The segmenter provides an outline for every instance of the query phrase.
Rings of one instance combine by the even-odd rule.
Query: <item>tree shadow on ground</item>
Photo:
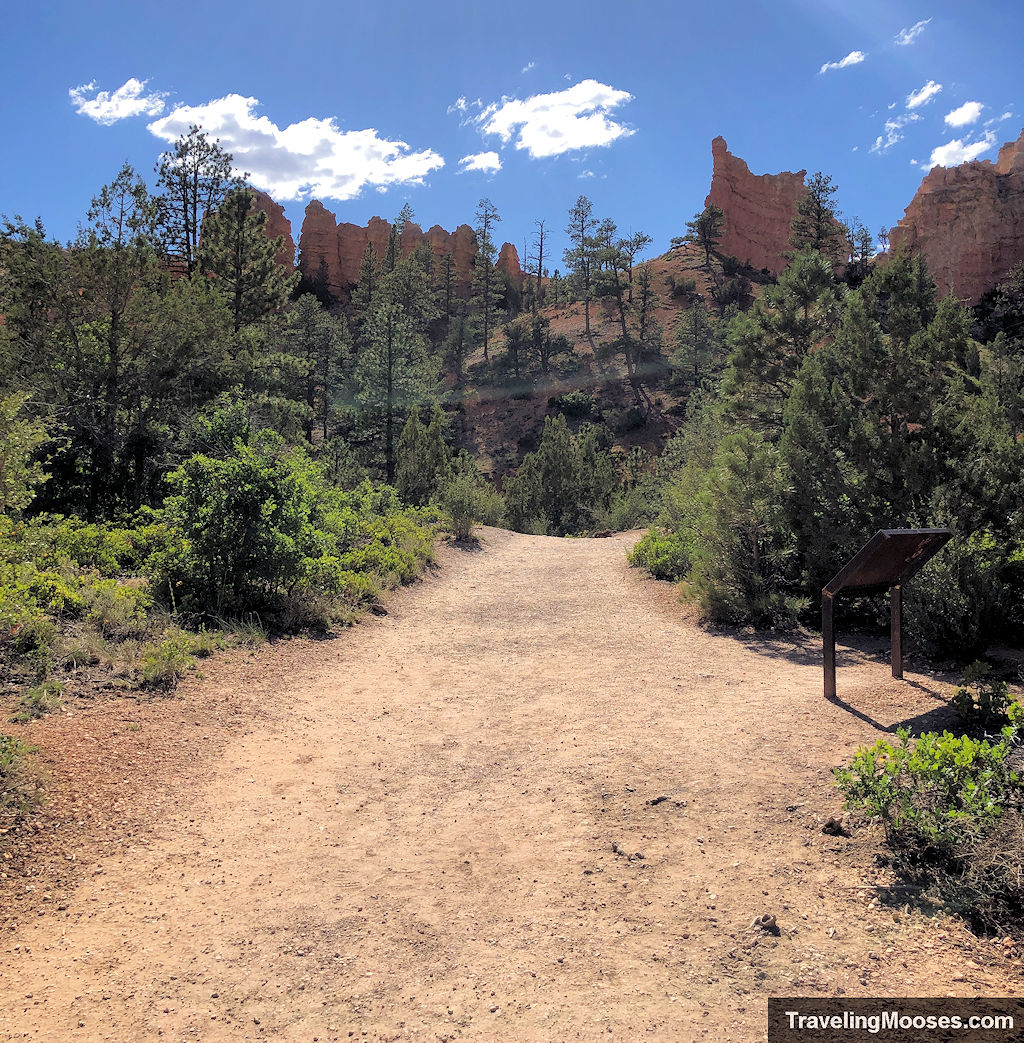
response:
[[[459,539],[452,537],[446,539],[445,544],[453,549],[468,553],[478,553],[483,551],[483,546],[481,541],[474,535],[464,539]]]

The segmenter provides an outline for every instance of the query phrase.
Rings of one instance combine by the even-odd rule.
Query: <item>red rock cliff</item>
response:
[[[724,138],[720,136],[712,142],[713,164],[712,183],[704,204],[719,206],[725,216],[719,250],[757,268],[767,268],[777,275],[788,264],[782,254],[789,249],[792,222],[796,212],[796,205],[804,191],[804,171],[757,175],[752,174],[744,161],[729,152]]]
[[[365,227],[345,222],[337,223],[335,215],[314,199],[306,208],[299,244],[299,266],[310,278],[315,277],[322,264],[326,264],[329,290],[337,296],[357,282],[363,256],[368,244],[372,244],[379,259],[384,257],[391,229],[390,222],[374,216]],[[403,230],[400,242],[402,256],[408,256],[419,244],[426,243],[437,258],[451,251],[460,282],[466,287],[470,283],[476,250],[474,231],[467,225],[459,225],[452,234],[435,224],[425,234],[418,225],[410,222]],[[521,279],[518,256],[512,244],[503,244],[498,263],[515,278]]]
[[[290,269],[295,266],[295,246],[290,222],[286,216],[283,207],[277,203],[267,194],[257,189],[251,189],[253,196],[253,206],[267,214],[267,221],[265,227],[266,234],[271,238],[283,237],[285,241],[282,249],[274,256],[277,263]]]
[[[975,303],[988,290],[994,287],[1015,264],[1024,260],[1024,130],[1019,138],[1001,147],[997,162],[973,161],[949,168],[935,167],[927,174],[900,222],[890,231],[890,250],[902,247],[921,251],[942,295],[952,289],[955,295]]]

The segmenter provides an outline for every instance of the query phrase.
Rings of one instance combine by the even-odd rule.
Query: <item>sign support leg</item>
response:
[[[833,618],[834,599],[832,595],[823,593],[822,600],[822,625],[824,664],[824,694],[826,699],[835,700],[837,696],[836,683],[835,638]]]
[[[899,679],[903,679],[902,640],[902,599],[901,584],[896,584],[891,589],[891,657],[892,677]]]

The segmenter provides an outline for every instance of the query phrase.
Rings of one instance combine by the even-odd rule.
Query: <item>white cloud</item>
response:
[[[919,21],[910,27],[901,29],[894,39],[895,43],[900,46],[905,46],[911,44],[925,29],[932,19],[930,18],[925,20]]]
[[[944,121],[949,127],[962,127],[973,123],[977,121],[984,106],[981,102],[969,101],[946,114]]]
[[[524,100],[505,98],[486,107],[475,121],[482,133],[488,135],[498,135],[505,144],[514,139],[516,149],[526,149],[532,158],[548,157],[579,149],[607,145],[619,138],[631,135],[634,131],[611,118],[609,114],[616,108],[632,99],[632,94],[588,79],[562,91],[535,95]]]
[[[112,92],[97,90],[94,82],[70,88],[68,93],[77,113],[86,116],[103,125],[110,125],[123,119],[140,115],[157,116],[165,109],[164,94],[156,92],[145,93],[146,80],[129,78],[123,85]]]
[[[536,63],[531,60],[521,69],[521,73],[524,74],[530,71],[535,68]]]
[[[908,109],[914,109],[924,105],[931,101],[934,97],[940,93],[942,89],[942,85],[930,80],[925,85],[908,95],[906,99],[906,105]]]
[[[994,131],[986,131],[982,138],[973,142],[966,142],[955,139],[933,149],[930,159],[930,166],[952,167],[973,160],[997,144],[997,137]]]
[[[152,134],[169,142],[188,132],[190,125],[197,124],[233,155],[235,170],[248,172],[254,185],[271,193],[278,200],[299,199],[310,195],[341,200],[355,198],[366,185],[380,189],[396,184],[418,184],[432,171],[445,165],[442,157],[430,149],[412,152],[404,141],[383,139],[375,129],[342,131],[332,118],[309,118],[282,128],[265,116],[255,114],[259,103],[255,98],[231,94],[199,106],[179,106],[168,115],[147,125]]]
[[[578,176],[579,179],[585,179],[594,178],[595,174],[592,170],[584,169]]]
[[[825,73],[826,71],[845,68],[862,62],[868,57],[866,53],[858,50],[854,50],[840,60],[823,64],[819,70],[819,74]]]
[[[885,135],[879,135],[870,149],[871,152],[886,152],[904,138],[903,128],[910,123],[919,121],[923,118],[915,113],[905,113],[886,120],[884,127]]]
[[[502,165],[498,154],[495,150],[464,156],[459,162],[462,172],[471,171],[481,171],[487,173],[494,173],[500,170]]]
[[[466,113],[468,105],[467,100],[464,96],[460,96],[454,103],[447,108],[447,114],[451,114],[455,112]]]

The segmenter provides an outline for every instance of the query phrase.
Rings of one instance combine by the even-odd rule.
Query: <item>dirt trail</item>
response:
[[[438,574],[396,596],[385,618],[367,620],[338,640],[265,650],[246,668],[264,712],[218,734],[219,751],[169,790],[132,841],[84,851],[81,883],[68,899],[4,937],[0,973],[0,1038],[60,1040],[391,1040],[764,1039],[765,998],[771,994],[1017,994],[1020,968],[945,918],[873,904],[871,842],[822,835],[821,822],[840,810],[828,770],[898,721],[938,716],[946,686],[922,675],[891,683],[880,657],[843,649],[839,690],[852,709],[822,702],[819,650],[810,639],[766,640],[707,633],[686,620],[669,587],[641,579],[624,565],[630,537],[568,541],[485,530],[480,551],[443,550]],[[227,658],[185,693],[189,708],[228,690],[237,670]],[[778,917],[778,938],[748,927],[765,911]]]

